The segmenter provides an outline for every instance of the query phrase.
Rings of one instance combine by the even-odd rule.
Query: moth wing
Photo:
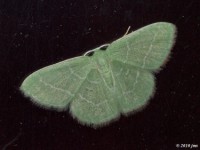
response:
[[[138,69],[138,68],[128,64],[125,64],[117,61],[112,63],[112,68],[113,72],[116,82],[116,87],[118,88],[117,93],[119,95],[118,100],[119,106],[122,114],[126,114],[135,111],[144,107],[148,102],[148,101],[153,94],[155,85],[154,78],[153,74],[148,71],[142,69]]]
[[[118,105],[116,99],[115,95],[111,95],[113,94],[111,93],[106,85],[97,69],[92,69],[88,75],[87,78],[81,86],[77,94],[73,99],[73,100],[70,105],[70,111],[73,117],[75,117],[80,123],[94,126],[99,126],[103,124],[109,123],[112,119],[116,119],[119,115]]]
[[[161,65],[165,62],[169,54],[174,42],[176,29],[174,25],[170,23],[160,22],[158,23],[151,24],[135,31],[113,42],[108,46],[107,51],[111,58],[111,59],[120,61],[121,62],[133,65],[137,67],[138,67],[151,70],[155,70],[159,69]]]
[[[86,79],[87,75],[91,69],[89,58],[89,57],[84,56],[80,56],[57,63],[43,68],[33,73],[26,78],[23,82],[20,88],[20,89],[26,96],[30,97],[33,102],[43,107],[48,108],[54,108],[60,110],[66,109],[68,104],[72,99],[83,82]]]

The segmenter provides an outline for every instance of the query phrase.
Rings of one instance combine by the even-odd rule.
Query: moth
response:
[[[43,68],[31,74],[25,79],[19,89],[27,96],[30,97],[33,102],[44,108],[53,109],[58,111],[70,109],[69,110],[73,117],[77,119],[80,123],[88,125],[93,127],[105,125],[116,119],[121,115],[127,115],[141,109],[147,104],[155,89],[155,82],[154,73],[159,71],[167,59],[170,54],[170,51],[175,41],[176,33],[176,28],[173,24],[165,22],[158,22],[146,26],[128,34],[106,45],[106,50],[101,50],[102,46],[96,48],[85,53],[85,55],[72,58],[57,63]],[[87,55],[92,52],[94,52],[92,56]]]

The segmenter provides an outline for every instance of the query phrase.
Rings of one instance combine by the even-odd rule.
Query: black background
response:
[[[77,0],[0,0],[0,148],[27,150],[123,150],[144,150],[152,149],[167,150],[178,149],[175,144],[197,144],[200,148],[200,101],[200,31],[200,0],[128,0],[84,0],[86,1]],[[130,25],[133,31],[143,26],[160,21],[165,21],[173,23],[177,26],[178,30],[177,39],[170,60],[162,71],[156,75],[157,81],[157,87],[155,95],[150,101],[149,105],[142,111],[128,117],[123,117],[105,127],[94,129],[80,124],[75,120],[71,116],[68,112],[57,112],[50,110],[45,110],[33,104],[29,99],[24,97],[19,90],[20,85],[27,75],[43,67],[65,59],[81,55],[88,50],[117,39],[123,35]]]

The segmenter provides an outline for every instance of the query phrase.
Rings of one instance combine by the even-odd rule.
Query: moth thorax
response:
[[[114,79],[113,79],[111,70],[110,65],[108,59],[101,57],[102,58],[98,58],[97,61],[98,71],[99,71],[104,82],[106,86],[110,89],[112,89],[114,86]]]
[[[103,58],[99,58],[98,60],[97,58],[97,65],[100,72],[105,73],[109,72],[110,68],[109,70],[109,64],[107,60]]]

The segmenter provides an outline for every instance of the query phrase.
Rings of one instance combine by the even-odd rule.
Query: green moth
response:
[[[127,115],[131,112],[134,112],[144,107],[154,92],[155,84],[154,73],[160,69],[168,57],[175,40],[176,32],[176,28],[173,24],[164,22],[157,22],[149,25],[128,34],[105,46],[101,46],[92,50],[87,52],[84,56],[75,57],[43,68],[29,75],[23,82],[20,88],[26,96],[30,97],[33,102],[45,108],[54,109],[58,111],[69,110],[73,117],[83,124],[90,125],[93,127],[105,125],[116,119],[121,115]],[[86,54],[93,52],[92,57]],[[106,50],[102,50],[102,48],[106,48]]]

